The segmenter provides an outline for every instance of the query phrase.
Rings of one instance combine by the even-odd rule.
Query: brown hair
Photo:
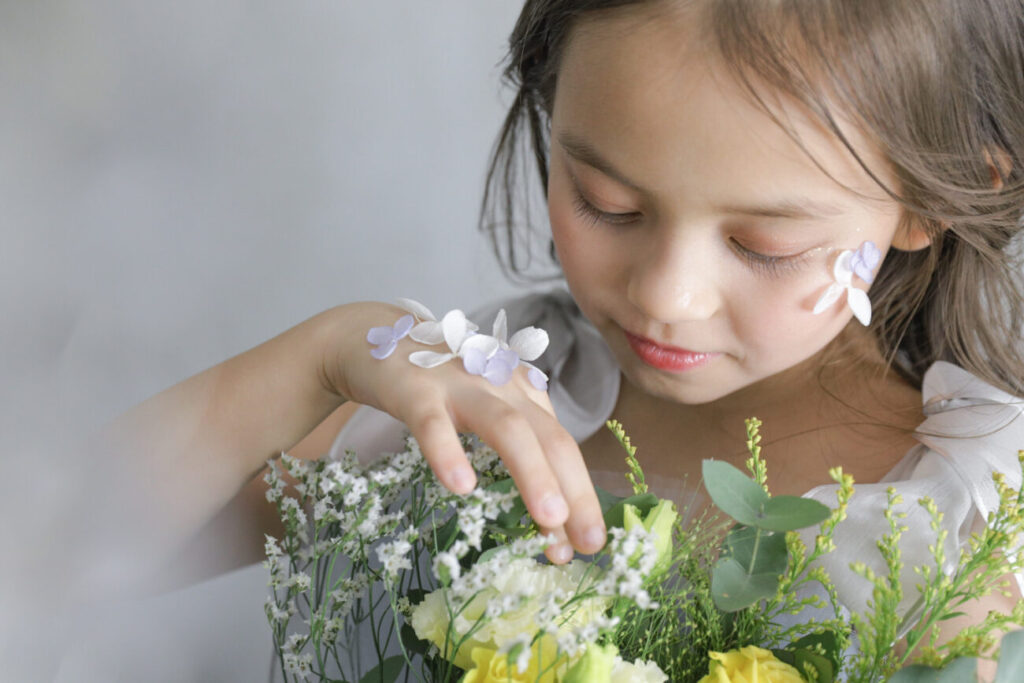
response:
[[[1024,0],[711,0],[706,2],[711,38],[752,97],[772,113],[759,94],[765,86],[793,97],[835,134],[877,183],[904,208],[903,223],[925,231],[932,243],[920,252],[889,251],[871,291],[874,313],[871,328],[882,352],[917,387],[930,364],[944,359],[1013,394],[1024,395],[1024,229]],[[504,76],[517,93],[504,122],[489,166],[480,224],[489,234],[506,275],[525,280],[546,279],[529,272],[533,266],[529,201],[517,206],[530,189],[522,180],[534,171],[546,197],[550,117],[561,54],[573,25],[586,14],[636,4],[637,0],[527,0],[512,34]],[[838,112],[853,116],[862,132],[877,142],[897,180],[897,187],[887,186],[846,139],[837,123]]]

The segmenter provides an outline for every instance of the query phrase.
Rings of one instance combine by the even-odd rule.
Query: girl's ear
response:
[[[1009,175],[1012,168],[1012,161],[1010,155],[1003,149],[999,147],[986,147],[983,151],[984,157],[988,167],[993,188],[997,191],[1001,190],[1005,184],[1005,180]]]
[[[902,221],[895,233],[891,246],[896,249],[904,251],[917,251],[930,246],[932,239],[928,232],[923,227],[920,220],[914,219]]]

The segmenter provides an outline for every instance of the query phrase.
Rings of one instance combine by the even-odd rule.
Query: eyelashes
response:
[[[779,256],[768,255],[749,249],[733,238],[729,241],[733,252],[737,254],[752,271],[759,275],[771,277],[777,277],[799,269],[806,259],[807,252],[793,255]],[[573,190],[574,198],[573,205],[575,215],[591,228],[601,224],[625,226],[638,222],[640,213],[613,213],[602,211],[589,202],[574,185]]]

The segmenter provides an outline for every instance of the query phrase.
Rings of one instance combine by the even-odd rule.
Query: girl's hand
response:
[[[606,532],[597,497],[578,445],[555,417],[548,395],[530,385],[524,368],[518,368],[510,382],[496,387],[482,377],[468,374],[459,358],[426,370],[408,361],[409,353],[419,350],[441,350],[403,338],[392,355],[380,361],[372,357],[366,335],[371,327],[390,325],[408,312],[397,307],[378,303],[356,303],[335,308],[330,315],[322,365],[325,384],[340,396],[383,410],[406,423],[439,480],[453,492],[463,494],[472,491],[477,479],[460,444],[458,432],[473,432],[496,450],[510,472],[532,517],[547,532],[554,533],[560,541],[547,549],[548,558],[559,563],[571,560],[573,549],[592,554],[604,545]]]

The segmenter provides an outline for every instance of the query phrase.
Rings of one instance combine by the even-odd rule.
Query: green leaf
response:
[[[436,531],[435,535],[437,546],[440,550],[446,550],[451,546],[455,539],[458,531],[456,516],[452,516],[449,520]]]
[[[359,683],[392,683],[398,680],[406,664],[404,657],[401,655],[396,655],[384,660],[364,675]]]
[[[759,517],[757,526],[774,531],[792,531],[816,525],[827,519],[831,512],[827,506],[815,500],[794,496],[779,496],[768,499],[763,507],[763,512]]]
[[[778,587],[778,575],[749,575],[735,559],[728,557],[719,560],[713,568],[712,577],[712,598],[717,607],[726,612],[735,612],[750,606],[759,600],[774,596]]]
[[[419,638],[410,624],[403,622],[400,632],[400,637],[406,651],[413,654],[425,655],[429,649],[431,644],[430,642]]]
[[[829,658],[814,651],[802,648],[788,648],[783,650],[779,649],[772,650],[773,654],[780,660],[796,668],[803,675],[808,664],[817,672],[817,683],[832,683],[835,679],[835,667]]]
[[[750,574],[763,574],[778,576],[785,572],[788,564],[788,552],[783,534],[741,525],[735,525],[725,538],[728,555],[734,559]]]
[[[740,523],[752,526],[757,526],[765,504],[769,499],[768,494],[755,482],[743,474],[740,470],[725,462],[713,460],[704,460],[702,464],[702,473],[705,487],[716,506],[728,515]]]
[[[837,671],[841,668],[843,653],[840,648],[839,640],[833,630],[827,630],[822,632],[809,634],[802,637],[791,643],[788,647],[797,650],[801,649],[815,651],[816,646],[820,646],[829,660],[833,665],[834,670]]]
[[[1024,630],[1012,631],[1004,636],[1001,642],[997,674],[994,683],[1016,683],[1024,679]]]
[[[623,527],[624,523],[624,509],[626,505],[634,505],[638,510],[641,518],[645,516],[658,502],[658,498],[654,495],[650,493],[632,495],[622,499],[610,507],[604,515],[605,524],[608,528],[615,527]]]
[[[890,678],[888,683],[963,683],[976,680],[977,658],[969,657],[962,657],[955,659],[942,669],[935,669],[921,665],[914,665],[901,670]]]
[[[600,487],[595,486],[595,490],[597,495],[603,516],[607,515],[608,511],[617,504],[625,499],[624,497],[616,495],[607,491]]]

